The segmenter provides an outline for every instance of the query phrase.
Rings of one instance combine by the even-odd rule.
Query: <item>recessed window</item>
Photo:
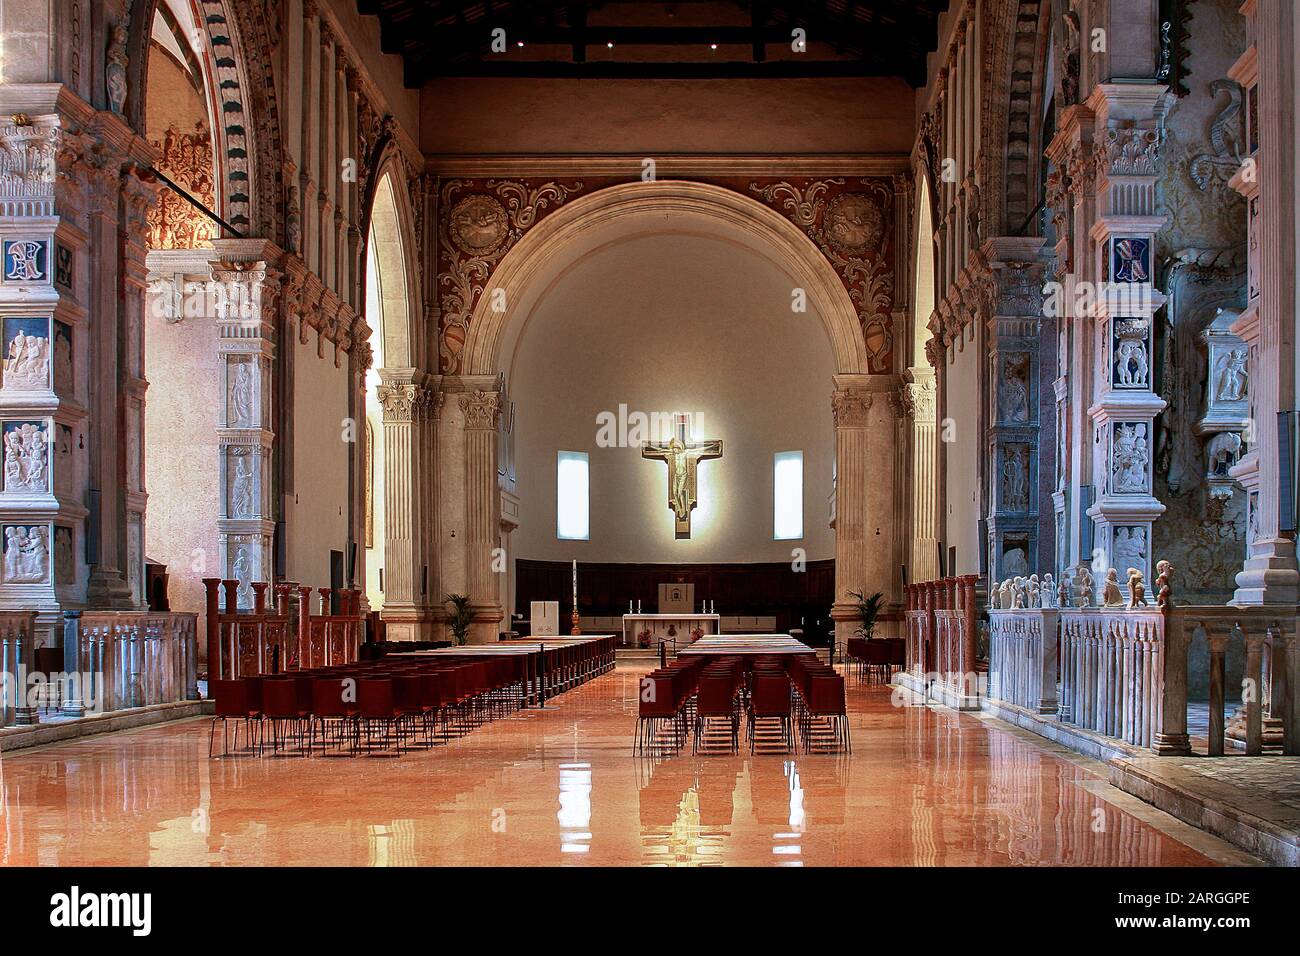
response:
[[[778,452],[774,457],[774,540],[799,539],[803,537],[803,451]]]
[[[559,451],[557,459],[557,538],[567,540],[589,540],[589,462],[587,453]]]

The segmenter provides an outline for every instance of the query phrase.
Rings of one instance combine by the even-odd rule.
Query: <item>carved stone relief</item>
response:
[[[48,536],[48,528],[44,526],[11,526],[4,527],[4,539],[3,582],[13,584],[43,584],[49,582],[50,568]]]
[[[70,586],[75,584],[76,571],[73,541],[73,529],[57,524],[54,529],[54,559],[55,583],[59,586]]]
[[[1029,422],[1030,418],[1030,377],[1031,355],[1026,352],[1009,352],[1004,357],[998,391],[998,409],[1000,422],[1016,424]]]
[[[1119,494],[1144,494],[1149,492],[1148,471],[1150,456],[1147,424],[1141,422],[1131,423],[1118,422],[1113,424],[1113,436],[1110,473],[1112,492]]]
[[[4,475],[3,488],[5,492],[32,492],[41,493],[49,490],[48,450],[49,446],[49,431],[39,422],[9,422],[4,425],[3,471]]]

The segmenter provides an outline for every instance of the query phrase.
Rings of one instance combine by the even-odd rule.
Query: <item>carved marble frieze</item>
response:
[[[758,200],[790,219],[817,247],[840,278],[857,311],[871,373],[890,373],[893,365],[894,241],[894,185],[889,177],[743,177],[689,177],[694,180],[721,186]],[[436,266],[436,289],[441,312],[440,370],[450,375],[460,371],[460,353],[467,339],[474,307],[506,253],[539,221],[575,198],[627,180],[608,177],[584,177],[571,179],[451,178],[439,183]]]

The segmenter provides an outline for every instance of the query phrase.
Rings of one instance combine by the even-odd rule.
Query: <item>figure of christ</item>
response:
[[[690,538],[690,514],[696,503],[696,484],[697,466],[700,461],[718,458],[722,456],[722,442],[718,440],[694,442],[687,438],[685,416],[677,416],[674,436],[667,443],[645,443],[642,448],[642,458],[663,460],[668,467],[668,505],[675,517],[675,534],[678,539]]]

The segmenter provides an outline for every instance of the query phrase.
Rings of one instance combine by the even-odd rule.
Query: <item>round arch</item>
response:
[[[420,346],[418,316],[421,302],[415,248],[413,219],[400,160],[391,153],[380,165],[367,201],[362,229],[366,256],[373,244],[379,282],[379,328],[372,330],[381,345],[383,366],[387,368],[423,368],[424,351]],[[368,289],[362,288],[362,301],[366,301]]]
[[[808,306],[817,311],[832,347],[837,374],[866,374],[868,361],[856,309],[837,274],[811,240],[788,219],[759,202],[720,186],[677,180],[625,183],[599,190],[560,207],[527,232],[504,257],[490,279],[491,291],[502,290],[509,307],[503,312],[493,311],[495,295],[480,294],[461,354],[460,373],[466,375],[494,375],[508,371],[513,342],[548,285],[544,277],[559,267],[558,256],[570,261],[605,242],[613,229],[628,237],[684,229],[740,243],[789,272],[797,287],[806,292]]]

